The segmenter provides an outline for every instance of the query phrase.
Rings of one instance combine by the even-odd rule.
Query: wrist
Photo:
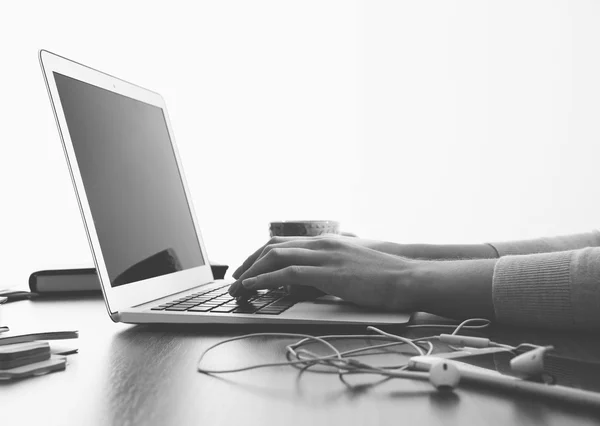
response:
[[[391,280],[393,284],[386,296],[388,307],[395,311],[421,311],[424,304],[424,300],[425,295],[422,289],[423,283],[427,280],[424,265],[429,262],[420,260],[404,259],[399,259],[401,267],[394,272]]]
[[[427,312],[432,299],[437,292],[434,288],[438,273],[436,266],[437,261],[417,260],[413,262],[413,266],[411,272],[411,277],[412,287],[414,290],[416,310],[419,311]]]
[[[409,258],[415,258],[414,254],[414,250],[411,249],[411,245],[384,241],[373,241],[370,248],[385,253],[397,256]]]
[[[413,274],[415,285],[417,305],[420,310],[438,315],[456,318],[482,317],[493,318],[492,285],[494,269],[497,259],[475,259],[473,260],[441,261],[429,261],[419,262]]]

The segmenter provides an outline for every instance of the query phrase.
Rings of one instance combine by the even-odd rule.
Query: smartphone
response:
[[[556,385],[570,389],[597,393],[598,402],[600,405],[600,363],[591,362],[562,356],[552,353],[545,354],[543,365],[544,373],[538,377],[527,377],[512,370],[509,361],[516,356],[512,352],[498,348],[488,348],[482,350],[454,352],[429,356],[422,356],[412,357],[409,364],[413,369],[427,371],[435,363],[441,360],[446,360],[457,363],[457,367],[467,376],[476,381],[485,382],[493,386],[499,385],[514,386],[516,381],[532,391],[536,386],[529,386],[525,383],[535,384],[534,382]]]
[[[600,392],[600,363],[595,363],[561,356],[550,352],[545,355],[543,364],[544,372],[540,377],[527,379],[578,389],[596,392]],[[515,355],[510,352],[496,352],[498,353],[472,355],[456,358],[455,360],[474,366],[497,372],[506,375],[523,379],[528,378],[516,373],[510,368],[510,361]]]

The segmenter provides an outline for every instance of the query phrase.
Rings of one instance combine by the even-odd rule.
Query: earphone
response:
[[[205,350],[198,361],[198,371],[207,374],[220,374],[233,373],[261,368],[284,366],[292,366],[303,369],[308,369],[317,365],[328,367],[330,370],[319,372],[337,373],[339,377],[347,386],[351,386],[343,379],[346,374],[375,374],[390,378],[397,378],[427,380],[438,390],[450,390],[455,388],[460,381],[460,372],[451,361],[443,360],[433,365],[428,372],[408,371],[408,364],[404,363],[399,365],[387,366],[374,366],[349,357],[351,355],[356,356],[369,351],[400,345],[408,345],[419,355],[431,355],[433,351],[431,340],[441,339],[439,335],[412,339],[385,332],[370,325],[367,329],[376,333],[371,335],[339,335],[315,336],[293,333],[255,333],[236,337],[214,344]],[[286,346],[287,361],[254,365],[239,368],[219,370],[208,369],[201,366],[206,354],[217,347],[238,340],[247,339],[254,337],[267,337],[300,338],[296,343]],[[468,336],[455,336],[462,329],[476,330],[485,328],[490,324],[489,320],[476,318],[467,320],[457,326],[449,325],[410,325],[405,328],[452,328],[454,332],[450,336],[464,338]],[[368,339],[384,341],[383,343],[340,352],[330,341],[340,339]],[[302,347],[312,342],[321,344],[332,352],[328,355],[319,355]]]
[[[293,333],[255,333],[236,337],[216,343],[205,350],[198,361],[197,371],[207,374],[220,374],[233,373],[255,369],[282,366],[291,366],[303,369],[310,369],[317,365],[329,368],[318,372],[337,373],[341,381],[350,386],[343,378],[348,374],[373,374],[391,378],[427,380],[438,390],[454,389],[460,381],[460,370],[449,360],[443,359],[433,364],[428,372],[408,370],[409,364],[386,366],[374,366],[349,357],[351,355],[356,356],[369,351],[400,345],[408,345],[420,356],[432,355],[433,349],[432,339],[449,345],[451,349],[459,350],[453,346],[469,348],[482,348],[495,347],[514,352],[524,348],[532,349],[512,359],[510,363],[512,370],[529,376],[542,374],[543,370],[543,355],[553,347],[543,347],[525,343],[515,347],[494,342],[487,338],[459,335],[458,332],[464,329],[477,330],[487,328],[491,322],[486,319],[475,318],[464,321],[457,326],[447,325],[409,325],[405,328],[453,328],[453,333],[412,339],[386,332],[372,326],[366,328],[376,333],[371,335],[337,335],[315,336]],[[287,361],[254,365],[234,369],[214,370],[205,368],[200,365],[207,354],[219,346],[236,341],[255,337],[300,338],[297,342],[286,346]],[[340,352],[330,341],[341,339],[349,340],[356,339],[367,339],[385,341],[382,343]],[[312,342],[321,344],[332,353],[328,355],[319,355],[303,347]]]
[[[460,371],[455,365],[448,361],[439,361],[431,366],[429,373],[429,380],[433,385],[437,389],[442,391],[447,390],[453,390],[460,383]]]
[[[544,347],[540,347],[524,353],[510,360],[511,369],[516,372],[529,376],[538,376],[544,373],[544,357],[547,352],[554,349],[553,346],[546,346]]]
[[[429,372],[407,371],[409,365],[405,363],[398,365],[380,367],[367,364],[350,357],[369,351],[400,345],[408,345],[420,356],[432,355],[433,349],[432,340],[438,340],[451,346],[456,345],[475,348],[499,347],[513,352],[526,347],[534,349],[516,357],[511,362],[511,368],[517,372],[528,374],[538,374],[543,365],[542,350],[547,351],[549,347],[541,347],[529,344],[524,344],[514,347],[494,342],[487,338],[460,335],[457,333],[463,329],[477,330],[487,328],[491,322],[487,319],[473,318],[464,321],[458,325],[410,325],[405,328],[453,328],[453,333],[412,339],[388,333],[372,326],[366,328],[378,334],[370,335],[337,335],[315,336],[293,333],[255,333],[236,337],[216,343],[205,350],[198,361],[197,371],[207,374],[220,374],[233,373],[255,369],[283,366],[291,366],[303,369],[309,369],[317,365],[328,367],[331,370],[322,372],[337,373],[341,381],[350,386],[343,378],[348,374],[375,374],[390,378],[398,378],[428,380],[438,390],[454,389],[460,381],[460,371],[450,360],[442,360],[431,366]],[[201,364],[207,353],[224,344],[254,337],[301,338],[297,342],[286,346],[287,361],[254,365],[232,369],[213,370],[202,367]],[[382,340],[387,342],[341,352],[329,342],[341,339],[363,339]],[[302,347],[311,342],[321,344],[333,353],[327,355],[319,355]],[[420,345],[428,345],[426,350]]]
[[[459,335],[461,329],[476,330],[483,329],[490,325],[489,319],[468,319],[457,326],[443,325],[409,325],[404,328],[454,328],[452,334],[444,334],[412,339],[388,333],[371,326],[366,328],[376,333],[367,335],[341,335],[317,336],[289,333],[256,333],[235,337],[217,343],[205,349],[198,362],[197,371],[207,374],[224,374],[263,368],[282,366],[290,366],[303,370],[309,370],[319,373],[336,373],[340,381],[350,388],[362,388],[364,384],[358,386],[352,385],[346,381],[345,376],[351,374],[366,374],[383,376],[385,380],[392,378],[427,380],[439,391],[455,389],[461,380],[485,385],[514,392],[523,392],[600,408],[600,394],[558,385],[533,382],[476,367],[449,359],[454,353],[460,360],[460,355],[483,353],[508,352],[517,353],[522,350],[528,350],[511,360],[511,370],[529,376],[536,376],[543,372],[544,354],[553,347],[523,343],[515,347],[491,341],[491,339]],[[206,354],[219,346],[238,340],[264,336],[301,339],[295,343],[286,346],[287,361],[255,365],[225,370],[212,370],[201,366]],[[355,358],[376,349],[388,348],[397,345],[408,345],[418,354],[407,363],[387,366],[374,366],[360,361]],[[385,342],[341,352],[330,342],[337,339],[371,339]],[[447,343],[450,349],[463,353],[447,352],[431,356],[433,351],[432,339]],[[319,355],[303,347],[310,343],[318,343],[327,348],[331,353],[327,355]],[[313,366],[320,366],[326,368],[317,370]],[[423,371],[409,370],[409,367],[418,369]],[[381,380],[365,386],[378,384]],[[464,346],[455,349],[453,345]]]

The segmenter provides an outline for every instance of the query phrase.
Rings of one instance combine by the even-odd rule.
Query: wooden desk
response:
[[[576,407],[561,406],[551,402],[500,394],[489,390],[460,388],[453,394],[437,394],[426,381],[394,380],[365,392],[348,392],[335,375],[306,373],[299,376],[298,371],[290,367],[251,371],[217,378],[196,373],[197,358],[208,345],[227,337],[265,329],[205,326],[183,327],[131,326],[113,323],[109,320],[102,299],[18,302],[0,306],[0,322],[17,330],[17,324],[26,324],[29,330],[79,329],[81,339],[61,342],[63,346],[74,346],[80,349],[79,354],[69,356],[68,370],[18,382],[0,384],[0,424],[75,425],[184,425],[191,424],[214,425],[272,425],[293,424],[308,426],[339,424],[347,425],[402,424],[512,425],[517,424],[578,425],[599,424],[599,417]],[[207,359],[209,365],[218,368],[284,359],[283,340],[266,338],[239,342],[223,348]],[[554,335],[512,330],[492,330],[492,337],[506,343],[529,341],[544,344],[552,343],[561,351],[594,360],[600,360],[600,343],[591,336]],[[298,328],[293,331],[319,333],[326,330]]]

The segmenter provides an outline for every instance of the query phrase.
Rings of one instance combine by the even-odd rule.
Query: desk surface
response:
[[[0,307],[0,322],[17,330],[16,324],[27,324],[27,330],[79,329],[81,339],[61,342],[61,346],[79,347],[79,354],[69,356],[68,370],[13,383],[0,383],[0,417],[2,424],[118,425],[219,424],[266,425],[296,424],[300,425],[359,424],[471,424],[504,425],[520,424],[573,425],[599,424],[596,414],[572,407],[520,396],[511,396],[481,389],[460,388],[453,394],[439,394],[426,382],[394,380],[365,392],[349,392],[334,375],[307,373],[299,375],[297,370],[289,367],[252,371],[219,377],[211,377],[197,373],[195,369],[199,354],[209,345],[227,337],[264,330],[257,328],[240,328],[207,326],[179,327],[151,326],[131,326],[111,323],[100,298],[83,300],[46,300],[16,302]],[[600,360],[600,343],[589,336],[533,333],[521,330],[492,330],[492,337],[506,343],[532,342],[542,344],[554,344],[557,349],[588,360]],[[220,368],[284,359],[283,340],[266,338],[239,342],[223,348],[207,359],[210,366]],[[302,328],[293,331],[318,333],[322,330]]]

